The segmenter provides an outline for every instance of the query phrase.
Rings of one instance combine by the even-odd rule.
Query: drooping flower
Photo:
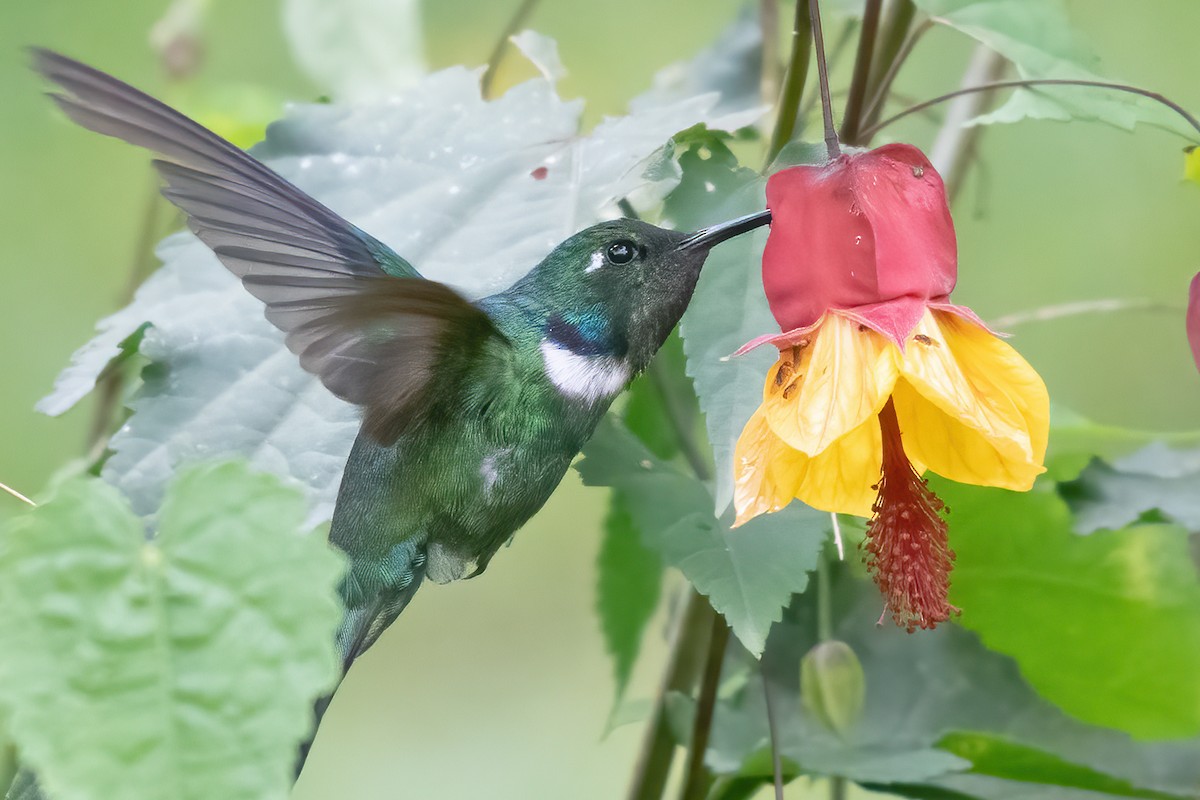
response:
[[[1041,472],[1048,436],[1049,400],[1044,384],[1027,362],[968,309],[948,301],[957,277],[957,245],[942,180],[925,156],[913,145],[893,144],[839,158],[825,165],[794,167],[771,176],[766,191],[773,224],[763,258],[763,281],[771,308],[784,333],[763,335],[738,351],[774,344],[781,355],[766,377],[763,402],[741,433],[735,452],[735,503],[740,524],[759,514],[779,510],[795,497],[820,510],[868,516],[866,561],[896,623],[908,629],[934,626],[956,611],[946,600],[952,563],[943,505],[921,476],[928,470],[959,482],[1026,491]]]
[[[1185,319],[1185,324],[1188,341],[1198,371],[1200,371],[1200,273],[1196,273],[1189,285],[1188,301]]]

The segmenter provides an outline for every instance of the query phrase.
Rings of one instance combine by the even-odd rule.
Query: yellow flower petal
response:
[[[792,448],[775,434],[766,420],[764,408],[760,407],[745,427],[735,449],[735,479],[734,500],[737,513],[736,527],[763,513],[778,511],[795,498],[821,510],[869,516],[875,495],[872,485],[878,480],[882,455],[881,437],[877,420],[872,417],[814,458]]]
[[[902,377],[893,394],[907,454],[936,473],[960,482],[1022,490],[1028,489],[1041,471],[1048,437],[1049,403],[1047,391],[1040,377],[1012,347],[983,328],[947,312],[927,312],[908,345],[901,364]]]
[[[734,528],[761,514],[780,510],[794,498],[792,475],[805,469],[808,458],[784,443],[770,428],[760,407],[745,426],[735,447],[734,458],[734,503],[737,514]],[[777,481],[781,475],[785,478],[782,484]]]
[[[794,489],[795,496],[811,506],[820,510],[870,517],[877,491],[872,487],[879,481],[882,458],[882,440],[877,417],[872,416],[818,455],[808,459],[805,470]]]
[[[825,314],[810,344],[803,343],[781,353],[781,358],[768,374],[764,390],[763,410],[770,428],[791,447],[810,456],[817,456],[837,440],[876,416],[886,401],[898,377],[898,349],[883,336],[839,314]]]

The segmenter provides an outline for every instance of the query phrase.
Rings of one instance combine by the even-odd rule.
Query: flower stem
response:
[[[827,551],[822,551],[817,563],[816,577],[816,606],[817,638],[819,642],[830,641],[833,637],[833,608],[831,592],[830,560]],[[832,776],[829,780],[829,800],[844,800],[846,792],[846,780],[840,776]]]
[[[1200,121],[1180,105],[1161,94],[1129,85],[1109,82],[1066,79],[1022,79],[1020,80],[998,81],[960,89],[911,106],[864,131],[861,135],[868,140],[879,131],[906,117],[958,97],[969,94],[1008,88],[1031,88],[1039,86],[1073,86],[1105,89],[1133,94],[1148,98],[1165,106],[1175,112],[1200,134]]]
[[[803,0],[797,0],[793,28],[791,53],[782,91],[774,129],[768,151],[767,165],[774,161],[782,149],[791,139],[795,131],[801,97],[806,82],[811,52],[811,19],[803,4]]]
[[[763,688],[772,764],[775,800],[784,800],[784,785],[782,771],[782,760],[778,744],[779,740],[777,723],[773,701],[773,696],[766,672],[760,660],[759,670]]]
[[[707,600],[689,586],[686,591],[687,597],[673,638],[668,664],[653,707],[628,794],[628,800],[660,800],[665,789],[676,748],[669,726],[666,713],[666,698],[673,692],[689,693],[696,679],[704,650],[703,645],[717,615]]]
[[[713,614],[707,657],[697,701],[688,761],[683,787],[680,796],[681,800],[704,800],[712,783],[712,776],[706,765],[705,761],[715,709],[717,692],[725,654],[729,639],[730,629],[725,619],[720,614]]]
[[[712,471],[690,427],[695,418],[691,407],[685,405],[685,400],[671,390],[671,383],[664,373],[664,366],[661,359],[654,358],[647,371],[650,383],[663,406],[680,450],[698,479],[704,483],[711,479]]]
[[[510,37],[517,33],[532,13],[539,0],[523,0],[509,20],[496,42],[480,80],[480,89],[482,96],[486,99],[490,99],[494,81],[497,71],[508,49]]]
[[[837,159],[841,154],[836,127],[834,123],[830,94],[827,63],[825,53],[819,6],[819,0],[809,0],[809,8],[821,96],[825,143],[830,161]]]
[[[832,637],[832,615],[831,584],[828,559],[823,551],[817,563],[815,579],[816,579],[816,600],[817,638],[819,642],[829,641]]]
[[[882,5],[882,0],[866,0],[856,59],[848,96],[845,105],[840,133],[842,140],[852,144],[858,144],[858,134],[863,116],[864,104],[868,94],[868,85]]]

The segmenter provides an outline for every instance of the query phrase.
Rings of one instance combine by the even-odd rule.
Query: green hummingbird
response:
[[[162,194],[185,213],[190,228],[265,306],[266,318],[286,334],[286,345],[333,394],[362,408],[362,425],[345,467],[330,530],[330,541],[345,553],[349,566],[339,590],[346,614],[336,638],[344,672],[402,612],[424,580],[443,583],[480,574],[501,545],[543,506],[615,398],[649,362],[682,317],[711,246],[771,221],[767,211],[687,234],[626,218],[600,223],[571,236],[507,290],[470,303],[446,285],[423,278],[409,262],[224,139],[120,80],[51,51],[35,49],[34,69],[65,91],[51,96],[70,118],[84,127],[160,153],[154,164],[166,184]],[[316,724],[330,699],[317,702]]]

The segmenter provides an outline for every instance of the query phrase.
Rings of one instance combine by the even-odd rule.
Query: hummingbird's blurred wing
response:
[[[388,445],[416,421],[442,364],[463,364],[454,355],[480,351],[487,340],[506,342],[485,313],[446,286],[422,278],[412,266],[383,243],[365,233],[232,144],[192,120],[112,76],[46,49],[33,49],[34,69],[66,91],[51,96],[70,118],[85,128],[155,151],[167,159],[152,162],[168,184],[162,194],[186,213],[188,226],[266,307],[266,318],[286,333],[287,347],[338,397],[364,407],[364,430],[376,440]]]

